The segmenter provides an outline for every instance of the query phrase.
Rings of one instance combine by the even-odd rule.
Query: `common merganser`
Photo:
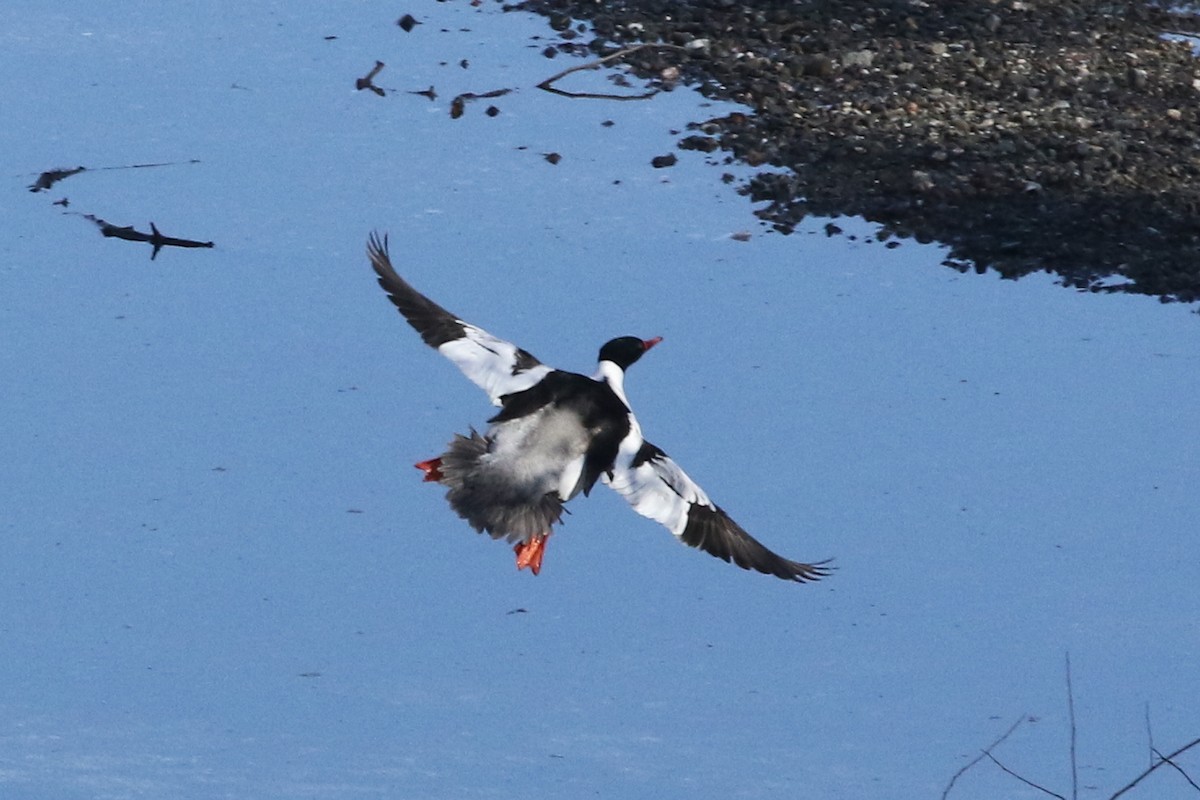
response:
[[[460,319],[419,292],[397,274],[389,258],[387,237],[372,233],[366,250],[381,287],[424,342],[449,359],[502,410],[490,419],[486,434],[455,435],[444,455],[417,463],[426,480],[445,485],[450,506],[477,531],[514,544],[518,568],[540,573],[546,540],[563,513],[563,504],[581,492],[586,496],[599,480],[623,496],[638,513],[660,523],[683,542],[743,568],[799,582],[815,581],[831,573],[827,562],[805,563],[789,560],[769,550],[736,523],[662,450],[644,439],[624,391],[624,372],[662,339],[625,336],[608,341],[599,351],[597,371],[591,376],[550,368],[525,350]]]

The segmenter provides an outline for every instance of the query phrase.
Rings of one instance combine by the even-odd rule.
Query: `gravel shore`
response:
[[[517,7],[546,15],[565,49],[595,56],[647,41],[674,46],[644,49],[623,58],[638,75],[661,87],[684,81],[710,97],[739,101],[755,111],[695,122],[679,147],[727,153],[764,170],[743,189],[753,200],[770,202],[759,216],[785,234],[807,215],[860,215],[879,225],[879,236],[941,241],[953,247],[948,264],[963,271],[994,269],[1008,278],[1046,269],[1074,288],[1154,294],[1166,300],[1200,301],[1200,64],[1187,41],[1163,39],[1163,33],[1200,30],[1200,18],[1139,2],[1089,2],[1085,0],[766,0],[761,2],[634,0],[530,0]]]

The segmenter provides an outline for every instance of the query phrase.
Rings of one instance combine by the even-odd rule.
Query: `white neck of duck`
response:
[[[624,388],[625,371],[612,361],[603,360],[598,363],[597,371],[593,377],[596,381],[606,382],[621,401],[629,408],[629,403]]]

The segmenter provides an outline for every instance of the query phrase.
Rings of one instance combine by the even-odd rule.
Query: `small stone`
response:
[[[871,50],[862,50],[846,53],[842,58],[843,66],[870,67],[874,58],[874,54]]]
[[[806,75],[822,77],[829,77],[833,72],[833,61],[826,56],[817,55],[805,59],[803,66],[803,74]]]

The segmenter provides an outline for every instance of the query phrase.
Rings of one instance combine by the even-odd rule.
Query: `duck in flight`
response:
[[[827,562],[799,563],[774,553],[740,527],[662,450],[646,440],[624,392],[625,371],[661,340],[624,336],[608,341],[599,351],[597,371],[591,376],[549,368],[525,350],[460,319],[416,290],[395,271],[389,257],[387,237],[371,234],[366,251],[379,283],[395,306],[426,343],[450,360],[500,408],[484,434],[456,435],[443,455],[416,464],[426,480],[447,486],[447,500],[456,513],[478,531],[514,544],[518,569],[529,568],[536,576],[541,568],[545,546],[554,524],[560,522],[564,504],[582,492],[586,497],[598,480],[624,497],[637,513],[659,522],[684,543],[743,568],[797,582],[815,581],[831,573]]]

